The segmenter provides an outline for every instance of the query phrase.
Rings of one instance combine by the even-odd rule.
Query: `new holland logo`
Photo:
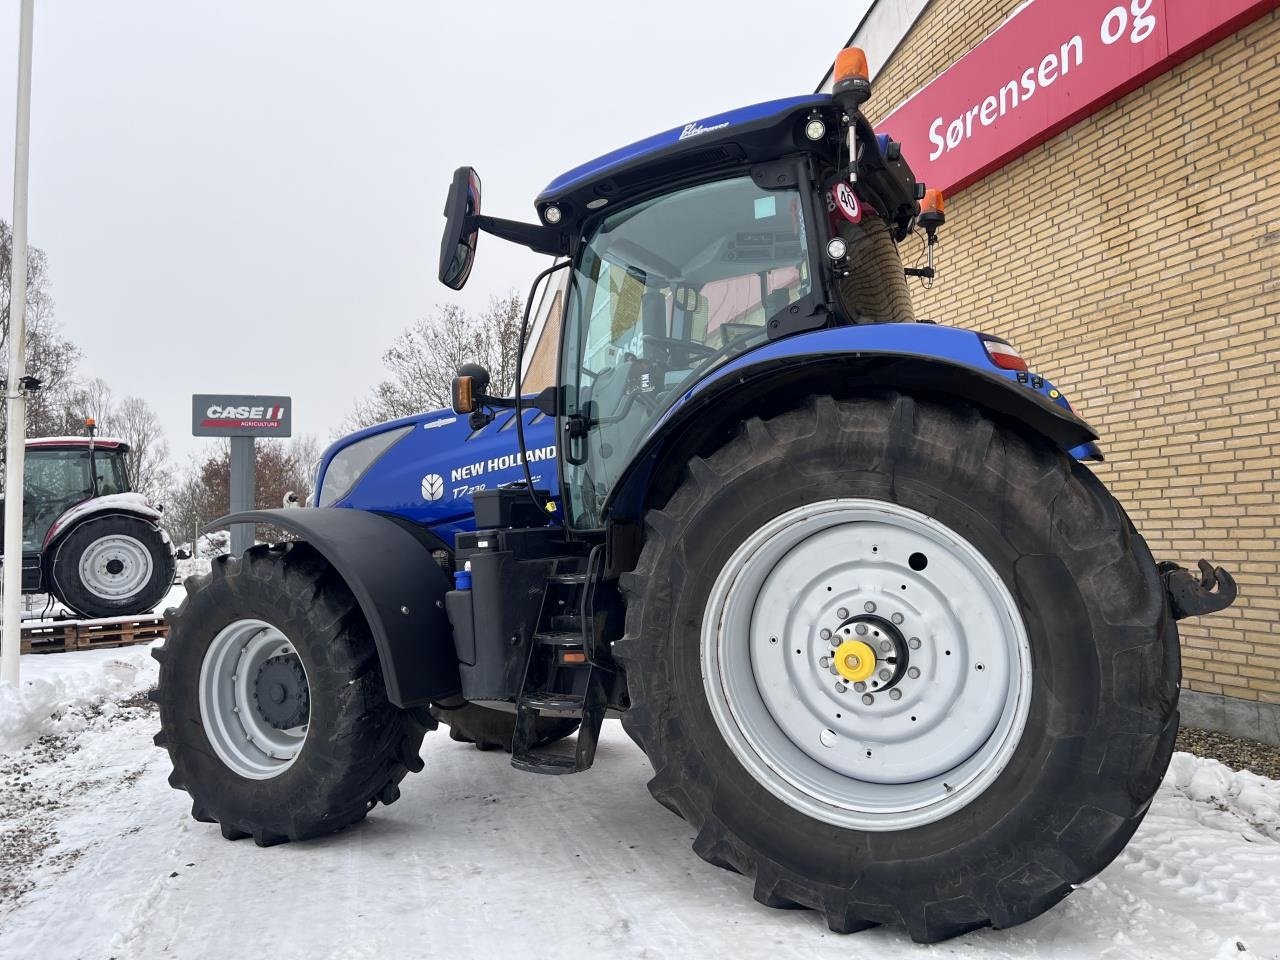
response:
[[[444,494],[444,478],[438,474],[430,473],[423,477],[421,484],[421,492],[424,500],[433,502],[441,499]]]

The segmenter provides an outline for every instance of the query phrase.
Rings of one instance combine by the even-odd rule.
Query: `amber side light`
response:
[[[452,406],[455,413],[460,414],[469,414],[475,411],[473,392],[473,378],[469,376],[454,377],[452,388]]]

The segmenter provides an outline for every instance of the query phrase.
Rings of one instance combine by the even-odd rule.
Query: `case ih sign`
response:
[[[236,395],[193,395],[193,436],[240,436],[289,437],[291,433],[291,398],[278,396]]]
[[[1274,8],[1278,0],[1030,0],[981,43],[879,123],[876,129],[899,140],[917,175],[929,185],[950,193],[959,190]]]

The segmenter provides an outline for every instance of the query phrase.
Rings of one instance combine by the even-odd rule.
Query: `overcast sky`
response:
[[[860,18],[868,0],[827,0],[625,3],[221,0],[198,2],[36,0],[29,240],[49,254],[57,318],[83,352],[81,375],[104,377],[119,395],[137,394],[155,406],[178,458],[215,441],[190,438],[191,392],[279,393],[294,397],[294,431],[328,440],[353,403],[381,374],[379,357],[400,330],[451,297],[472,310],[513,286],[524,293],[541,260],[521,248],[483,236],[467,290],[455,295],[435,279],[444,194],[454,167],[470,163],[483,177],[485,211],[530,220],[534,195],[557,174],[614,147],[728,108],[811,91]],[[7,0],[0,15],[0,179],[7,188],[0,209],[11,218],[12,138],[19,3]]]

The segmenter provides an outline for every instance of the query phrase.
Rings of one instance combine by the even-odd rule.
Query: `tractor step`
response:
[[[608,704],[611,671],[601,665],[609,662],[591,625],[593,595],[603,561],[603,548],[595,547],[587,561],[587,572],[556,572],[547,577],[537,629],[533,635],[519,696],[516,700],[516,721],[512,749],[512,766],[523,771],[547,774],[565,774],[585,771],[593,762],[598,736]],[[573,753],[566,753],[564,746],[536,748],[537,720],[542,716],[580,721]]]
[[[580,717],[583,709],[584,697],[580,695],[568,694],[534,693],[521,698],[520,705],[540,715],[565,716],[571,716]]]
[[[547,775],[561,775],[579,772],[576,754],[544,752],[531,752],[520,755],[513,754],[511,762],[513,767],[524,772],[537,773]]]
[[[547,631],[534,634],[534,643],[556,646],[567,646],[582,647],[583,640],[580,633],[567,631]]]

